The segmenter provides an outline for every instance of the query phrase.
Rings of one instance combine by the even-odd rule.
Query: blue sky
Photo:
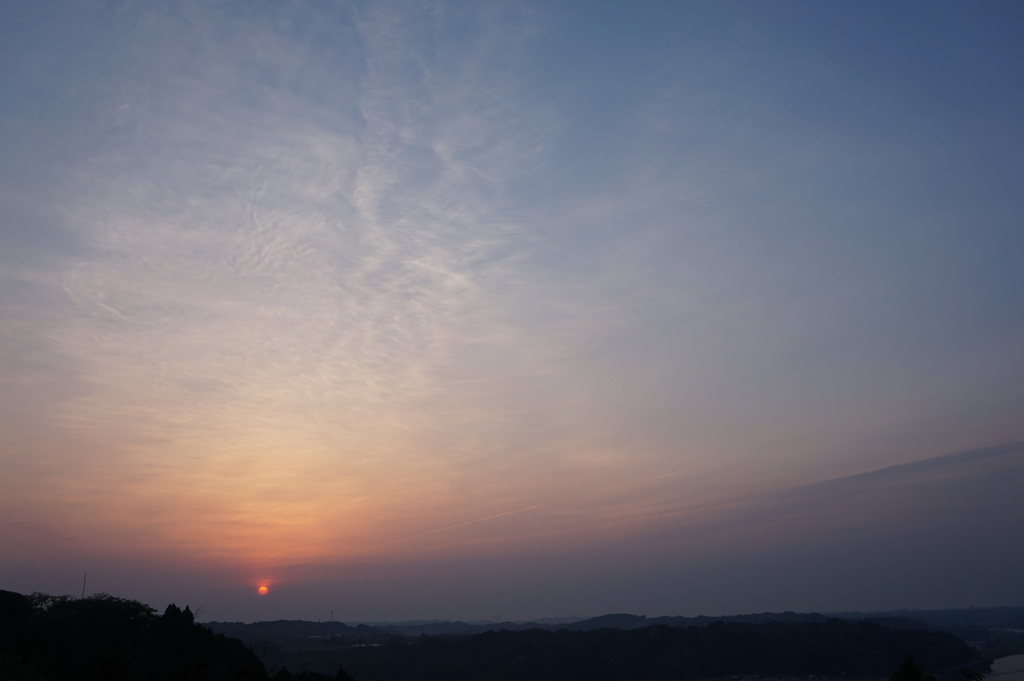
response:
[[[994,490],[991,498],[962,506],[961,537],[983,537],[975,552],[1013,567],[1024,558],[1004,541],[1020,524],[1003,509],[1024,491],[1019,465],[1024,407],[1024,236],[1021,9],[1016,3],[606,2],[349,2],[43,2],[0,9],[0,459],[0,535],[12,550],[0,576],[14,590],[72,591],[82,571],[109,576],[103,590],[151,601],[203,598],[213,619],[314,617],[324,601],[360,598],[349,619],[599,614],[613,609],[665,613],[1020,603],[1024,595],[1008,573],[978,593],[966,563],[905,594],[906,570],[926,570],[929,562],[908,552],[905,572],[850,567],[840,543],[823,551],[813,536],[842,536],[840,518],[864,514],[856,552],[884,565],[894,525],[909,536],[941,537],[949,525],[931,506],[942,476],[902,488],[913,502],[884,514],[887,482],[872,483],[858,511],[829,512],[813,493],[764,530],[759,512],[739,516],[767,543],[715,531],[739,499],[762,499],[883,469],[960,452],[964,487]],[[699,600],[671,596],[678,562],[701,547]],[[807,594],[776,587],[810,565],[850,589]],[[612,567],[561,600],[532,596],[597,564]],[[766,565],[757,581],[731,573],[744,550],[743,565]],[[970,452],[1010,444],[995,468]],[[511,588],[485,586],[501,565]],[[259,602],[252,593],[261,582],[274,588]]]

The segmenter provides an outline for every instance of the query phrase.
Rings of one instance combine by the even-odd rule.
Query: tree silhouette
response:
[[[911,654],[908,653],[901,664],[891,676],[889,681],[937,681],[933,675],[926,673],[920,665],[916,664]]]
[[[956,679],[959,681],[984,681],[986,675],[974,669],[963,667],[958,670]]]
[[[101,594],[83,598],[34,594],[28,597],[12,592],[0,591],[0,681],[267,681],[264,665],[242,642],[217,635],[208,628],[195,624],[191,608],[180,609],[172,602],[159,617],[154,609],[137,601]]]

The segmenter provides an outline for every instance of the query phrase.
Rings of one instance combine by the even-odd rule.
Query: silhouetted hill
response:
[[[1024,654],[1024,607],[990,607],[980,608],[929,610],[900,610],[875,613],[850,612],[836,615],[845,619],[873,622],[894,628],[915,628],[949,633],[967,642],[985,657],[991,659],[1018,654]]]
[[[239,641],[221,636],[196,624],[188,607],[182,610],[172,603],[162,616],[145,604],[104,594],[81,599],[35,594],[29,596],[0,590],[0,679],[20,679],[24,681],[86,681],[93,679],[124,681],[204,680],[263,681],[266,677],[265,669],[257,656]]]
[[[977,656],[965,643],[945,633],[888,629],[874,624],[830,620],[823,622],[749,624],[718,622],[706,626],[678,627],[662,625],[625,629],[499,631],[461,637],[421,637],[417,639],[393,639],[383,646],[340,649],[338,658],[356,680],[419,681],[442,678],[454,681],[487,681],[495,679],[618,681],[622,679],[697,679],[738,675],[808,675],[888,677],[909,652],[929,671],[942,672],[979,662]]]
[[[973,622],[1015,623],[1015,609],[996,609],[967,616],[952,610],[914,616],[873,613],[874,622],[831,619],[815,613],[762,613],[721,618],[647,617],[628,614],[612,614],[586,620],[540,626],[535,623],[499,624],[425,622],[377,627],[330,622],[286,621],[197,625],[190,610],[170,604],[162,615],[143,603],[102,594],[83,599],[0,591],[0,681],[268,681],[267,664],[275,674],[270,680],[445,681],[554,681],[691,680],[746,675],[775,676],[888,677],[909,652],[928,671],[947,678],[961,666],[985,666],[979,654],[950,633],[913,628],[917,618],[993,632]],[[418,636],[401,636],[398,629],[419,630]],[[443,630],[443,635],[424,635],[424,629]]]
[[[553,618],[538,621],[469,623],[460,621],[398,622],[377,625],[369,628],[386,634],[410,637],[426,635],[433,636],[451,635],[456,636],[474,635],[491,631],[526,631],[531,629],[585,631],[604,628],[633,629],[657,625],[680,626],[705,626],[714,622],[762,623],[773,622],[824,622],[829,618],[817,613],[766,612],[761,613],[725,616],[698,616],[694,617],[672,616],[649,617],[625,613],[604,615],[593,618]],[[241,638],[260,636],[252,624],[212,622],[208,625],[216,631]],[[265,627],[261,630],[265,635],[275,628],[280,629],[280,637],[290,636],[299,631],[298,627],[287,628],[283,623],[273,623],[272,627]],[[319,633],[324,634],[329,631],[327,624],[319,624]]]
[[[626,630],[650,626],[646,616],[641,616],[621,613],[619,614],[610,614],[558,627],[571,630],[586,631],[604,628],[622,629]]]
[[[277,645],[292,647],[300,643],[305,646],[324,640],[347,645],[367,644],[385,642],[396,633],[362,624],[350,625],[339,622],[314,622],[299,620],[277,620],[251,623],[210,621],[204,625],[216,633],[235,638],[247,643],[269,641]]]
[[[908,652],[935,673],[982,661],[963,641],[945,633],[908,629],[906,619],[893,620],[894,628],[866,622],[847,622],[817,614],[785,612],[721,617],[647,617],[628,614],[613,614],[581,621],[541,626],[535,623],[492,623],[438,622],[354,627],[342,624],[283,621],[248,624],[209,623],[213,628],[274,652],[264,659],[269,664],[329,673],[340,664],[359,681],[415,681],[419,679],[463,679],[470,681],[505,679],[689,679],[740,674],[804,674],[888,677]]]
[[[684,627],[704,626],[717,622],[731,622],[753,624],[760,624],[772,622],[786,622],[795,623],[827,621],[827,617],[817,613],[797,613],[789,611],[781,613],[765,612],[761,613],[726,616],[698,616],[694,617],[672,616],[649,617],[626,614],[607,615],[558,627],[584,631],[605,628],[632,629],[650,626],[662,625]]]
[[[988,628],[1017,629],[1024,630],[1024,607],[986,607],[980,608],[924,610],[896,610],[870,613],[856,612],[834,613],[833,616],[845,619],[892,618],[908,619],[921,623],[930,628],[938,628],[980,626]]]

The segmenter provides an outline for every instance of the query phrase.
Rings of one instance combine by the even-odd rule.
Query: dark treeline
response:
[[[435,678],[456,681],[555,680],[620,681],[628,679],[698,679],[739,675],[810,675],[887,677],[910,654],[926,669],[940,675],[954,676],[958,669],[981,662],[973,650],[962,641],[946,633],[890,629],[872,624],[829,620],[825,622],[744,624],[719,622],[700,627],[675,627],[664,625],[630,629],[496,631],[470,636],[425,636],[414,639],[394,638],[385,645],[348,647],[339,651],[338,658],[354,678],[384,681],[427,681]]]
[[[988,658],[995,659],[1005,656],[1024,653],[1024,607],[952,609],[921,611],[908,611],[904,610],[879,613],[845,613],[836,616],[841,618],[875,622],[891,628],[922,629],[944,631],[968,642]]]
[[[740,675],[769,676],[889,677],[911,654],[921,667],[941,678],[955,678],[959,668],[985,666],[977,651],[948,633],[785,613],[773,620],[765,614],[748,616],[752,621],[715,621],[705,624],[669,625],[630,615],[612,615],[558,629],[499,630],[473,634],[403,636],[380,628],[329,623],[277,621],[249,625],[213,623],[230,631],[237,639],[195,623],[191,609],[169,605],[162,615],[143,603],[102,594],[82,599],[0,591],[0,681],[268,681],[515,681],[565,681],[696,680]]]
[[[875,623],[890,628],[917,629],[943,631],[974,642],[986,630],[1024,630],[1024,607],[1005,607],[952,610],[910,611],[905,610],[876,613],[854,612],[825,615],[819,613],[769,612],[722,616],[669,616],[649,617],[631,614],[614,614],[550,623],[530,621],[522,622],[485,622],[439,621],[346,625],[340,622],[315,622],[295,620],[282,620],[252,623],[212,621],[206,624],[217,632],[243,639],[277,639],[323,637],[334,637],[347,643],[366,643],[386,641],[390,635],[410,636],[469,635],[501,630],[518,631],[537,629],[552,631],[564,630],[589,630],[605,628],[631,629],[660,625],[679,627],[700,627],[716,622],[732,622],[753,624],[775,622],[824,622],[832,618]],[[1006,654],[1024,651],[1020,649]]]
[[[748,674],[888,676],[908,652],[941,677],[955,677],[960,666],[985,666],[981,657],[961,640],[947,633],[887,627],[876,623],[840,621],[815,614],[765,613],[723,618],[648,618],[632,615],[612,615],[544,628],[528,624],[424,623],[375,627],[334,622],[276,621],[253,624],[210,622],[212,628],[249,641],[263,641],[272,664],[328,672],[340,663],[358,680],[407,681],[435,678],[476,680],[505,679],[690,679]]]
[[[980,627],[1024,630],[1024,607],[972,607],[965,609],[912,610],[898,610],[870,613],[855,612],[834,614],[834,616],[843,619],[901,619],[931,628],[942,629],[973,627]]]
[[[552,624],[504,622],[500,623],[472,624],[460,622],[440,622],[424,624],[392,624],[381,626],[380,629],[408,636],[420,635],[469,634],[500,630],[523,631],[531,629],[558,630],[592,630],[605,628],[632,629],[659,625],[678,626],[705,626],[714,622],[764,623],[773,622],[823,622],[830,618],[817,613],[803,613],[787,612],[777,613],[766,612],[762,613],[714,617],[708,616],[685,617],[681,616],[649,617],[631,614],[610,614],[566,623]]]
[[[194,622],[194,616],[187,605],[183,610],[171,603],[161,616],[152,608],[137,601],[101,594],[79,599],[67,596],[29,595],[0,590],[0,681],[267,681],[268,676],[261,658],[241,641],[220,635]],[[284,672],[279,678],[303,681],[327,681],[336,677],[316,674],[291,676]],[[337,679],[350,679],[345,674],[338,674]]]

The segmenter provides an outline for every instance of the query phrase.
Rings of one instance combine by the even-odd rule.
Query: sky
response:
[[[208,620],[523,619],[625,612],[660,615],[1024,605],[1024,223],[1024,48],[1020,2],[605,1],[271,0],[45,0],[0,6],[0,588],[31,593],[107,592],[162,607],[189,604]]]

